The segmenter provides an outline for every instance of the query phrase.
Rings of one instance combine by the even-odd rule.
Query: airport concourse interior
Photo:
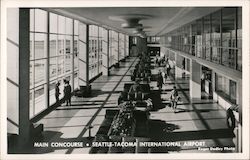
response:
[[[8,153],[55,154],[149,153],[242,153],[242,7],[118,7],[80,8],[7,8],[7,121]]]

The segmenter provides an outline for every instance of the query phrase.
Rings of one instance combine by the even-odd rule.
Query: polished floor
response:
[[[167,80],[160,95],[161,96],[159,104],[156,110],[150,112],[149,134],[152,141],[169,141],[190,142],[200,142],[204,143],[205,147],[211,147],[222,146],[235,147],[235,135],[230,132],[227,128],[226,121],[226,112],[218,104],[211,100],[207,99],[189,99],[189,78],[175,78],[173,69],[171,78]],[[88,145],[94,139],[89,137],[89,130],[86,128],[90,125],[94,127],[91,130],[91,136],[95,135],[100,125],[104,119],[106,109],[113,109],[117,108],[117,101],[119,94],[123,89],[123,84],[131,82],[130,77],[131,71],[139,60],[136,58],[128,58],[125,63],[121,61],[120,68],[111,69],[110,76],[101,76],[91,84],[92,86],[92,96],[87,98],[72,97],[72,106],[66,106],[63,104],[51,112],[39,121],[38,123],[44,123],[44,128],[43,139],[39,141],[61,142],[63,141],[68,142],[70,141],[75,142],[80,141],[84,142],[84,147],[76,148],[37,148],[33,151],[36,153],[67,154],[77,154],[88,153],[90,149]],[[202,153],[207,152],[222,152],[217,150],[211,150],[199,151],[197,146],[181,146],[179,147],[170,147],[162,149],[156,148],[158,149],[153,148],[148,152],[162,152],[166,153],[187,152],[198,152]],[[169,93],[175,84],[181,97],[176,114],[169,106]],[[151,89],[157,91],[156,81],[150,82]],[[156,74],[160,68],[156,67],[152,70],[152,74]],[[225,152],[233,152],[231,151],[222,151]]]

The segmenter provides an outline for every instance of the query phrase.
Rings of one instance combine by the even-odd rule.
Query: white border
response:
[[[249,36],[250,29],[249,26],[249,17],[250,13],[249,8],[250,0],[170,0],[166,1],[160,0],[136,0],[138,1],[130,0],[93,0],[91,1],[75,0],[7,0],[2,0],[1,3],[1,65],[1,108],[1,137],[0,141],[1,143],[1,155],[0,159],[26,159],[24,160],[33,159],[80,159],[150,159],[220,159],[249,159],[249,93],[249,81],[250,83],[249,74],[249,43],[250,45]],[[243,153],[194,153],[158,154],[97,154],[72,154],[68,155],[62,154],[51,154],[31,155],[23,154],[7,155],[7,123],[6,119],[7,115],[7,90],[6,73],[7,69],[6,66],[7,59],[6,52],[7,48],[6,41],[7,36],[6,25],[6,8],[11,7],[82,7],[80,6],[87,7],[184,7],[205,6],[203,7],[239,6],[243,7],[242,15],[243,15],[242,27],[243,45],[243,69],[242,73],[243,77],[242,82],[242,87],[243,97],[242,99],[244,108],[242,112],[243,122],[242,126],[243,132]]]

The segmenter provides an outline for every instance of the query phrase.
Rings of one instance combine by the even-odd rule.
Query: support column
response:
[[[79,23],[79,86],[89,86],[89,25],[84,25],[86,24]]]
[[[243,108],[242,101],[242,80],[238,80],[240,81],[237,81],[237,102],[236,102],[239,106],[239,124],[238,124],[236,132],[237,136],[236,135],[237,139],[237,143],[238,141],[237,146],[238,152],[242,152],[242,106]]]
[[[119,45],[120,41],[119,37],[120,39],[120,34],[118,33],[117,32],[118,36],[118,46],[117,59],[118,63],[117,61],[119,67],[120,57],[120,43]]]
[[[30,107],[29,102],[29,86],[30,78],[29,74],[30,64],[29,60],[30,56],[30,32],[29,34],[30,25],[29,27],[30,22],[30,18],[29,9],[20,9],[19,12],[19,87],[19,126],[20,144],[25,145],[29,141],[30,135],[30,128],[29,111]]]
[[[176,53],[175,54],[175,78],[178,79],[176,78],[181,78],[182,76],[183,70],[181,64],[182,66],[181,62],[182,64],[182,60],[183,58]]]
[[[108,76],[109,74],[109,30],[105,31],[107,30],[103,30],[104,34],[105,34],[106,34],[107,39],[104,39],[103,48],[102,57],[102,71],[103,75]],[[104,38],[106,37],[103,35]]]
[[[216,74],[214,70],[212,70],[212,85],[213,99],[214,101],[218,102],[217,93],[215,92],[216,90]]]
[[[191,59],[190,62],[190,96],[191,100],[193,98],[199,98],[200,100],[201,96],[201,65],[194,60]]]
[[[71,82],[72,90],[73,92],[75,88],[74,73],[74,69],[75,71],[74,66],[75,66],[74,62],[75,54],[75,49],[74,51],[75,47],[75,42],[74,44],[75,39],[74,35],[75,29],[75,20],[72,20],[73,24],[72,31],[73,35],[72,36],[72,44],[71,42],[72,49],[71,64],[72,62],[71,69],[72,73],[71,74],[71,80],[72,84]]]
[[[50,105],[50,80],[49,82],[50,78],[50,53],[49,55],[50,51],[50,44],[49,46],[50,38],[49,34],[50,32],[50,27],[49,12],[47,12],[47,44],[45,52],[47,59],[46,58],[46,63],[45,67],[46,65],[45,71],[46,69],[46,77],[45,75],[46,82],[44,86],[45,90],[45,106],[47,109]]]

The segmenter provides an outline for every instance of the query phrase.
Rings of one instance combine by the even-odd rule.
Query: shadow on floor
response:
[[[165,106],[162,102],[161,95],[160,91],[156,90],[153,90],[152,92],[151,90],[150,97],[152,100],[153,105],[153,109],[150,111],[157,111],[163,108],[165,108]]]
[[[149,136],[151,140],[151,141],[156,142],[167,142],[165,139],[165,138],[169,133],[175,131],[173,130],[179,129],[179,126],[172,123],[166,123],[165,121],[157,120],[150,120],[149,123]],[[163,146],[161,147],[151,147],[150,149],[150,153],[168,153],[168,151],[179,151],[181,148],[178,146]],[[173,140],[169,140],[172,142],[173,142]]]
[[[150,138],[153,140],[164,141],[181,141],[194,140],[209,139],[228,138],[233,138],[236,136],[235,135],[232,131],[232,130],[226,128],[224,129],[216,129],[206,130],[190,131],[186,131],[176,132],[176,130],[180,129],[180,126],[176,125],[173,123],[166,123],[165,121],[157,120],[150,120],[149,127],[150,128],[149,131]]]
[[[100,106],[96,107],[83,107],[85,106],[79,107],[74,107],[70,106],[66,108],[58,108],[55,110],[78,110],[93,109],[100,109]],[[101,107],[103,108],[110,109],[117,108],[117,106],[111,106],[107,107]],[[78,105],[76,106],[81,106],[79,105]]]

